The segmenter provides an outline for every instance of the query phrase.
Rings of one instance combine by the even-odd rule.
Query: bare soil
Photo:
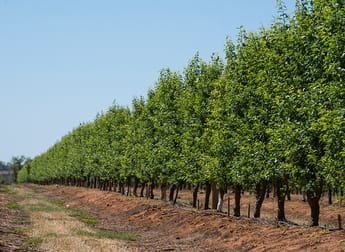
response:
[[[301,196],[293,195],[292,201],[286,202],[286,217],[299,225],[278,224],[274,219],[276,208],[276,201],[272,198],[266,199],[262,208],[262,219],[257,219],[245,217],[228,217],[226,213],[217,213],[211,210],[196,210],[189,207],[191,192],[185,191],[179,195],[178,206],[172,206],[168,203],[157,200],[149,200],[141,198],[128,197],[112,192],[107,192],[91,189],[73,187],[26,185],[27,190],[33,190],[52,199],[62,201],[68,206],[82,209],[90,213],[102,222],[94,227],[119,232],[127,232],[135,234],[140,238],[136,241],[122,241],[117,244],[119,248],[135,251],[345,251],[345,231],[332,229],[337,225],[337,217],[339,213],[345,218],[345,207],[338,204],[327,205],[324,199],[321,203],[321,224],[329,228],[309,227],[309,206],[301,200]],[[32,216],[33,220],[42,218],[41,226],[37,230],[49,229],[47,232],[59,234],[59,230],[50,229],[47,221],[54,219],[59,219],[63,220],[71,225],[71,221],[68,216],[60,216],[61,212],[53,216]],[[242,213],[247,214],[248,204],[254,206],[254,196],[245,194],[242,199],[243,205]],[[48,251],[57,251],[62,241],[57,241]],[[96,249],[95,244],[90,243],[87,251],[108,251]],[[78,244],[89,241],[89,237],[74,241]],[[204,194],[200,194],[200,203]],[[231,200],[233,195],[226,195],[229,196]]]

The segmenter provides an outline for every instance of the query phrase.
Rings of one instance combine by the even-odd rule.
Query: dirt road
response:
[[[37,243],[37,249],[40,251],[52,251],[60,252],[71,251],[75,252],[98,251],[108,252],[117,251],[138,251],[135,249],[130,249],[125,242],[114,239],[99,237],[99,230],[83,222],[79,217],[83,215],[84,219],[97,221],[86,213],[79,210],[70,208],[61,202],[52,200],[46,196],[28,188],[19,187],[15,187],[14,191],[18,200],[18,204],[26,214],[30,215],[31,225],[29,235],[31,243]]]

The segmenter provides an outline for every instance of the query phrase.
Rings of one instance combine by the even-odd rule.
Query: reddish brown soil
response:
[[[212,211],[196,211],[189,208],[185,209],[174,207],[165,202],[123,196],[113,192],[103,192],[98,190],[72,187],[30,185],[30,187],[63,201],[70,206],[84,209],[95,215],[102,220],[101,227],[118,231],[125,231],[133,233],[141,238],[137,241],[129,243],[131,247],[137,248],[141,251],[247,251],[345,251],[345,231],[330,231],[326,228],[278,224],[273,220],[265,218],[260,219],[227,217],[226,214],[220,215]],[[294,196],[291,202],[286,203],[287,218],[295,222],[304,223],[308,221],[309,209],[307,204],[301,201],[300,196]],[[337,214],[344,214],[345,208],[337,205],[328,206],[321,201],[321,223],[336,225]],[[267,217],[273,216],[276,209],[274,199],[266,199],[262,209],[262,215]],[[244,210],[249,203],[254,204],[253,196],[245,195],[242,200]],[[189,193],[183,192],[179,200],[180,204],[188,201]]]
[[[83,209],[88,211],[103,221],[99,227],[118,231],[125,231],[136,234],[140,237],[138,241],[128,242],[130,247],[136,248],[140,251],[279,251],[345,251],[345,231],[336,230],[332,231],[326,228],[278,224],[270,217],[274,216],[276,202],[272,199],[265,200],[262,210],[263,219],[228,217],[224,214],[218,214],[214,211],[194,210],[188,207],[174,207],[167,203],[157,200],[150,200],[123,196],[113,192],[106,192],[93,189],[70,187],[29,185],[30,188],[48,195],[53,199],[64,201],[66,205]],[[301,201],[301,196],[294,196],[292,201],[286,203],[286,218],[300,224],[308,222],[309,209],[307,204]],[[342,214],[345,219],[345,208],[338,205],[329,206],[321,201],[321,224],[336,225],[337,215]],[[254,204],[254,198],[246,194],[243,198],[243,213],[247,214],[248,203]],[[180,206],[189,201],[190,192],[183,192],[178,202]]]

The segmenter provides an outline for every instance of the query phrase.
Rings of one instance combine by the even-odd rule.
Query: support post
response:
[[[247,215],[249,219],[250,217],[250,203],[248,203],[248,214]]]
[[[230,215],[230,197],[228,197],[227,208],[228,206],[227,212],[228,218]]]

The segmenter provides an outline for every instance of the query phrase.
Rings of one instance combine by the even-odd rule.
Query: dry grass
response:
[[[84,211],[64,206],[63,202],[54,202],[36,192],[21,188],[16,188],[16,192],[21,200],[18,204],[30,217],[32,225],[30,230],[24,230],[29,234],[30,238],[27,242],[29,244],[35,244],[40,250],[61,252],[70,251],[78,252],[95,251],[102,251],[106,252],[117,251],[134,251],[127,247],[125,243],[116,239],[121,239],[121,237],[116,237],[116,234],[104,234],[89,224],[98,224],[100,222]]]

